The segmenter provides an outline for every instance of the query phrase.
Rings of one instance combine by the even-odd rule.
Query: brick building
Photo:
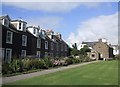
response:
[[[2,61],[6,62],[10,62],[13,58],[23,58],[27,56],[27,57],[38,58],[43,58],[48,56],[55,57],[66,57],[68,54],[68,46],[65,42],[61,37],[62,37],[62,35],[57,33],[58,34],[48,34],[48,31],[46,30],[40,29],[40,27],[38,26],[27,26],[27,22],[26,22],[22,20],[11,20],[9,16],[7,15],[5,16],[1,16],[0,19],[0,24],[2,28],[0,28],[1,34],[2,36],[1,40],[2,44],[0,48],[0,52],[2,52],[2,54],[0,56],[2,57]]]

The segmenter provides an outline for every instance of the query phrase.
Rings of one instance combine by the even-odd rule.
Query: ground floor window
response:
[[[11,62],[12,51],[13,50],[8,48],[6,49],[5,62]]]
[[[47,57],[48,56],[48,52],[45,52],[45,57]]]
[[[22,50],[21,53],[21,57],[26,57],[26,50]]]
[[[4,51],[5,53],[4,48],[0,48],[0,59],[1,57],[0,61],[4,61]]]
[[[37,57],[41,58],[40,57],[40,51],[37,51]]]

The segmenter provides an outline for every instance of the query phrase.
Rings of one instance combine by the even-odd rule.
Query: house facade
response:
[[[34,58],[43,58],[48,56],[53,57],[59,57],[63,56],[64,57],[68,55],[68,45],[61,39],[63,38],[58,37],[58,34],[51,34],[51,38],[49,35],[47,30],[40,29],[40,27],[38,26],[27,26],[27,22],[26,22],[22,20],[11,20],[9,16],[7,15],[5,16],[1,16],[0,19],[0,24],[2,28],[0,29],[2,37],[1,40],[2,44],[0,48],[0,50],[2,53],[1,55],[3,63],[4,62],[10,62],[12,59],[17,58],[31,57]],[[63,49],[66,47],[66,50]]]

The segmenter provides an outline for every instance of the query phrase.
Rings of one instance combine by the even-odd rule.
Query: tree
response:
[[[78,55],[79,55],[80,51],[79,53],[79,50],[78,50],[74,48],[73,48],[71,52],[71,54],[75,56]]]
[[[75,49],[77,49],[77,43],[75,43],[71,46]]]
[[[80,49],[80,54],[86,56],[87,54],[87,52],[91,52],[91,50],[86,44],[84,47]]]

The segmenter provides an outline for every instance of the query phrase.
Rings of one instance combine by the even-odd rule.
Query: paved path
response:
[[[96,62],[99,62],[97,61],[91,61],[93,62],[88,62],[74,65],[71,65],[63,67],[53,69],[45,70],[37,72],[27,74],[17,75],[18,76],[4,77],[2,78],[2,82],[3,84],[16,81],[19,80],[25,79],[37,76],[44,75],[46,74],[55,72],[67,69],[76,67],[88,64]]]

